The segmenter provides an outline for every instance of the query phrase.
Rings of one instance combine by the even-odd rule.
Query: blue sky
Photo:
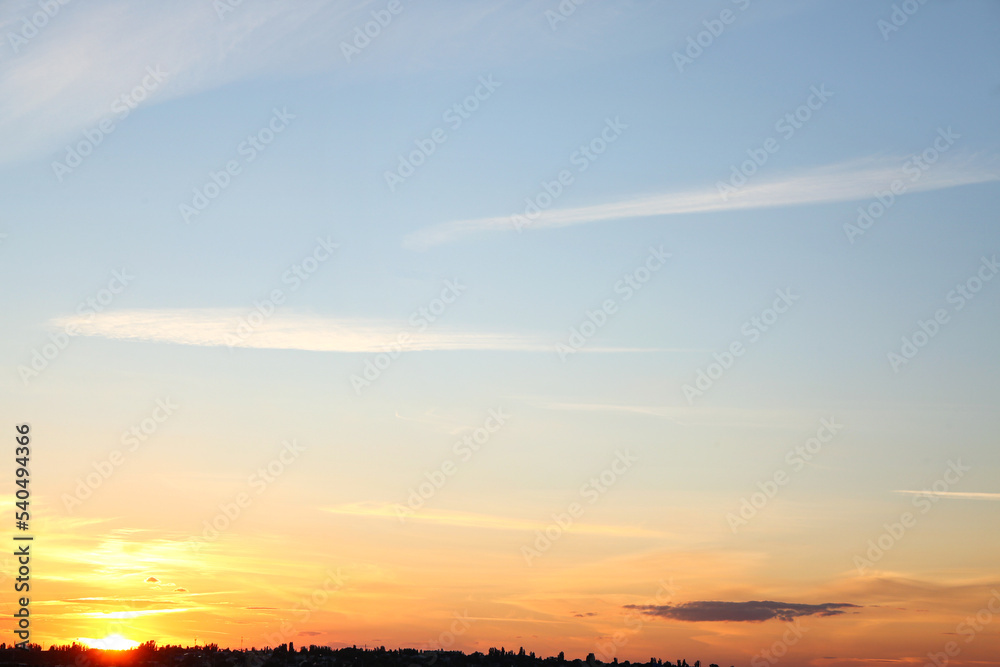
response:
[[[626,484],[586,516],[597,525],[650,528],[662,536],[601,544],[602,559],[705,550],[724,558],[750,551],[767,563],[757,583],[703,590],[692,580],[689,600],[766,598],[790,563],[797,563],[777,591],[797,598],[847,591],[865,605],[850,559],[910,500],[898,490],[921,490],[958,457],[973,467],[958,491],[992,496],[942,500],[934,529],[962,542],[977,534],[996,498],[996,335],[1000,281],[984,281],[973,299],[948,299],[955,286],[985,275],[1000,246],[997,3],[927,1],[893,32],[890,2],[584,2],[552,29],[557,2],[409,3],[349,62],[340,47],[386,3],[301,2],[292,7],[248,0],[220,17],[209,2],[174,6],[109,1],[65,4],[29,40],[12,40],[39,5],[10,1],[0,15],[0,198],[0,270],[7,285],[0,351],[8,371],[0,386],[9,417],[48,431],[51,442],[38,457],[38,490],[54,522],[67,513],[58,499],[166,395],[184,406],[77,514],[107,526],[139,526],[182,541],[284,437],[310,442],[311,462],[266,499],[244,537],[281,532],[275,518],[297,506],[340,516],[397,502],[449,453],[454,436],[480,425],[491,407],[508,409],[512,422],[432,500],[436,510],[542,521],[628,444],[640,457]],[[830,414],[846,424],[834,447],[796,476],[753,530],[733,536],[724,517]],[[885,576],[949,586],[989,579],[977,546],[950,560],[924,532],[899,549]],[[698,398],[688,402],[684,389],[736,340],[746,351]],[[948,319],[908,363],[894,367],[887,357],[941,308]],[[556,350],[609,298],[616,309],[578,352],[562,359]],[[351,382],[402,332],[416,341],[362,390]],[[234,350],[224,340],[276,289],[283,303]],[[759,339],[749,340],[743,325],[772,307],[777,289],[799,297]],[[378,555],[384,519],[359,517],[335,526]],[[70,323],[83,330],[38,373],[24,375],[33,355]],[[219,195],[187,222],[181,209],[232,160],[236,167]],[[569,176],[552,204],[520,232],[510,223],[563,172]],[[436,133],[442,138],[413,174],[390,188],[384,175]],[[105,122],[115,126],[69,174],[52,168]],[[844,231],[896,181],[901,184],[888,209],[860,234]],[[646,265],[652,247],[670,255],[627,300],[619,281]],[[768,158],[725,200],[717,186],[755,154]],[[121,269],[131,278],[93,318],[78,305],[99,296]],[[614,139],[581,170],[580,150],[602,134]],[[280,128],[250,162],[244,141]],[[418,332],[413,313],[436,306],[441,316]],[[145,85],[126,117],[111,103]],[[706,47],[681,68],[677,59],[700,35]],[[459,125],[448,110],[481,92]],[[287,277],[311,257],[318,262],[306,281]],[[459,532],[432,538],[436,549],[471,538]],[[437,302],[448,281],[462,286],[452,303]],[[914,172],[913,159],[927,151],[934,163]],[[555,557],[584,561],[582,545]],[[175,512],[163,507],[185,487]]]

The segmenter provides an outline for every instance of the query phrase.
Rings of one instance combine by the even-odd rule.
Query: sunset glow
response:
[[[139,642],[127,639],[118,634],[114,634],[101,639],[95,639],[83,637],[78,638],[78,641],[88,647],[98,649],[119,651],[132,649],[138,646]]]
[[[294,666],[320,667],[318,646],[494,652],[496,664],[438,662],[432,667],[537,667],[509,652],[614,664],[786,667],[985,667],[1000,657],[1000,409],[1000,39],[1000,4],[994,0],[933,1],[393,0],[202,0],[195,2],[12,0],[0,6],[0,360],[0,403],[8,427],[2,497],[7,543],[0,558],[7,646],[54,648],[49,667],[108,649],[107,663],[194,665],[196,651],[275,649]],[[213,664],[259,667],[228,653]],[[373,667],[343,651],[339,667]]]

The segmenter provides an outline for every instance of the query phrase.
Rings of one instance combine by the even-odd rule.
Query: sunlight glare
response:
[[[90,648],[108,650],[127,650],[135,648],[139,646],[139,642],[128,639],[119,634],[113,634],[101,639],[97,639],[81,637],[80,641]]]

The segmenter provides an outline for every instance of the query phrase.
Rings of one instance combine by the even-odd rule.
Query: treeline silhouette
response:
[[[239,649],[219,648],[216,644],[188,647],[177,645],[157,646],[152,640],[133,649],[117,651],[90,648],[77,643],[52,646],[45,650],[33,643],[26,649],[0,643],[0,665],[40,665],[48,667],[596,667],[600,665],[617,665],[621,667],[703,667],[698,659],[690,663],[682,657],[673,662],[653,657],[646,663],[613,660],[604,663],[591,652],[585,659],[566,660],[563,651],[554,657],[538,658],[534,652],[526,653],[523,647],[516,653],[503,648],[490,648],[486,654],[479,652],[468,654],[452,650],[387,649],[383,646],[375,648],[333,648],[315,645],[295,647],[292,642],[274,647]],[[707,667],[720,667],[714,662]]]

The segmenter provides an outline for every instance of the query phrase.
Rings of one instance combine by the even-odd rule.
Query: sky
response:
[[[415,647],[487,652],[489,646],[606,660],[697,659],[722,665],[846,667],[874,663],[988,665],[1000,651],[997,433],[1000,211],[1000,4],[986,0],[814,0],[374,2],[50,2],[10,0],[0,8],[0,272],[3,282],[0,392],[5,424],[31,427],[32,641],[43,644],[129,642]],[[3,608],[14,613],[13,556],[5,556]],[[15,504],[13,460],[3,502]]]

